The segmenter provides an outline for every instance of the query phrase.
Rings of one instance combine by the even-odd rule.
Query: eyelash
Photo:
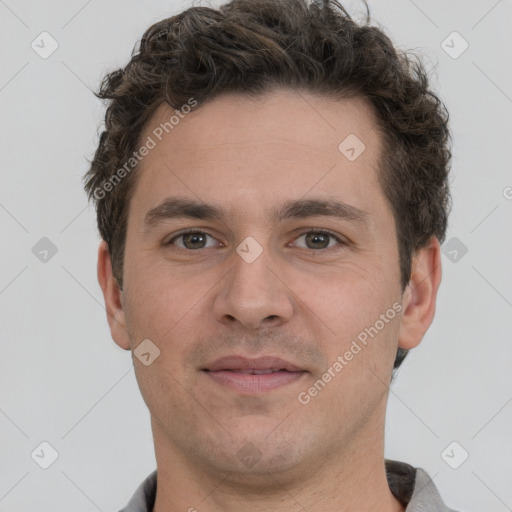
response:
[[[299,233],[296,238],[298,238],[306,234],[313,233],[318,233],[327,235],[333,238],[342,246],[347,246],[350,244],[332,232],[328,230],[317,228],[307,228]],[[165,246],[169,246],[174,245],[174,241],[188,234],[204,234],[212,238],[215,238],[207,232],[195,229],[191,229],[180,233],[172,238],[168,242],[164,243]],[[313,249],[303,248],[303,249],[316,252],[336,249],[333,247],[328,247],[326,248],[317,249]],[[189,249],[178,247],[178,249],[191,252],[198,251],[202,249]]]

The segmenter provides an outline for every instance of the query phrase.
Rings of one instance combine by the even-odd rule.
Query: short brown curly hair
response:
[[[371,26],[368,7],[365,22],[357,23],[336,0],[232,0],[217,9],[206,7],[192,7],[179,14],[157,22],[147,29],[127,66],[105,75],[96,97],[109,101],[105,116],[105,127],[89,169],[84,178],[86,193],[95,203],[100,234],[107,243],[112,257],[113,272],[121,290],[123,285],[123,264],[128,206],[135,187],[137,165],[122,179],[108,187],[123,164],[132,157],[144,126],[159,105],[165,102],[175,109],[181,109],[193,97],[199,106],[223,93],[234,92],[256,96],[280,87],[305,90],[338,99],[359,96],[367,99],[376,111],[384,141],[378,177],[395,218],[402,290],[410,280],[412,252],[426,245],[432,236],[444,242],[450,203],[448,176],[451,154],[449,146],[448,113],[440,99],[430,90],[425,66],[415,56],[395,49],[391,41],[379,27]],[[394,367],[398,368],[407,352],[399,348]]]

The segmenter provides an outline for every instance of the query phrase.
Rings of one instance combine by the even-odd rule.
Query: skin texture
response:
[[[398,345],[409,350],[419,344],[434,316],[436,294],[441,278],[439,242],[435,239],[414,255],[411,281],[402,294],[394,219],[377,180],[376,171],[382,143],[373,112],[363,99],[355,98],[339,101],[287,89],[273,91],[255,99],[228,93],[186,115],[142,161],[128,216],[123,292],[116,285],[106,244],[99,245],[98,278],[103,291],[112,337],[123,349],[132,350],[148,338],[160,349],[160,356],[147,366],[134,357],[135,374],[151,416],[158,472],[156,512],[169,510],[228,511],[306,510],[327,512],[377,510],[386,512],[404,510],[388,489],[384,468],[384,422],[390,377]],[[270,391],[248,394],[228,388],[212,380],[202,369],[217,358],[229,355],[280,357],[305,370],[300,379]],[[269,217],[273,208],[294,199],[334,199],[366,211],[367,224],[325,216],[275,221]],[[149,228],[143,223],[147,212],[168,198],[177,196],[213,204],[225,210],[224,220],[176,218],[161,221]],[[298,394],[309,389],[361,333],[396,303],[403,307],[306,405],[299,402]],[[337,148],[349,134],[356,134],[367,147],[355,161],[349,161]],[[235,250],[246,237],[254,237],[263,252],[249,264]],[[199,240],[204,248],[185,248],[185,238],[172,238],[188,227],[211,236]],[[141,142],[173,113],[167,105],[161,105],[147,124]],[[307,228],[328,229],[347,244],[338,243],[334,237],[312,240]],[[239,454],[248,452],[258,462],[248,465]]]

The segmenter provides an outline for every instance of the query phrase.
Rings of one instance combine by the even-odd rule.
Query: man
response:
[[[377,28],[356,24],[336,1],[234,0],[218,9],[197,7],[155,24],[146,31],[128,66],[107,75],[97,96],[109,100],[105,129],[86,177],[86,190],[96,204],[101,241],[97,268],[113,340],[121,347],[132,352],[137,380],[150,413],[158,468],[141,486],[123,511],[344,511],[448,511],[424,470],[384,458],[384,424],[389,383],[408,351],[418,345],[432,321],[441,274],[440,243],[444,238],[450,201],[447,180],[450,157],[446,109],[430,89],[421,65],[396,52],[388,38]]]

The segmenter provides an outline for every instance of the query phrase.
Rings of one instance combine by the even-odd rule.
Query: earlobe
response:
[[[104,296],[105,306],[108,321],[112,337],[117,345],[126,350],[130,350],[130,345],[128,333],[126,327],[126,322],[123,299],[123,293],[120,289],[112,271],[112,265],[110,253],[106,241],[101,241],[98,251],[97,277]]]
[[[400,327],[398,346],[405,349],[415,348],[419,344],[434,318],[437,293],[441,280],[441,255],[439,241],[433,236],[427,245],[419,250],[413,255],[411,271],[411,278],[404,292],[403,299],[403,310]]]

